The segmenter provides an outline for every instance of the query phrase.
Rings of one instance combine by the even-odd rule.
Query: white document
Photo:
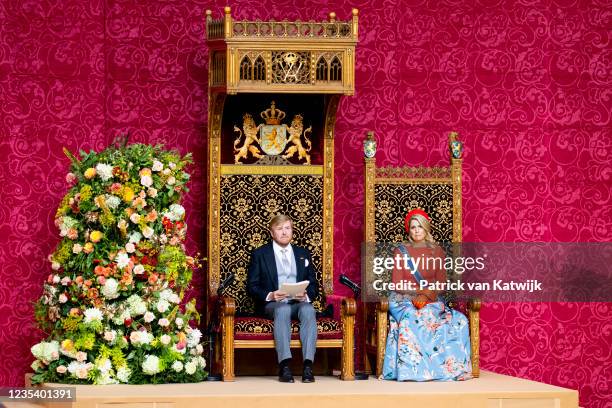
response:
[[[282,293],[283,292],[287,293],[288,297],[291,298],[299,294],[304,293],[309,283],[308,279],[300,282],[294,283],[282,283],[279,289]]]

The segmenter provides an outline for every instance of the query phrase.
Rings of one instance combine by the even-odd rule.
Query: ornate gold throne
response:
[[[376,143],[373,133],[369,132],[364,142],[365,162],[365,244],[380,242],[401,242],[406,240],[404,229],[404,216],[411,209],[420,208],[426,211],[432,219],[432,234],[437,243],[462,243],[462,145],[456,138],[456,133],[452,132],[449,137],[449,143],[451,162],[449,167],[376,167]],[[388,328],[388,300],[384,298],[376,302],[365,302],[365,370],[370,373],[374,371],[377,377],[381,376]],[[471,299],[466,302],[453,305],[467,314],[470,327],[472,373],[474,377],[479,377],[479,321],[480,299]]]
[[[294,222],[294,243],[310,250],[317,275],[320,296],[312,302],[318,312],[333,304],[334,316],[319,317],[317,348],[338,348],[341,355],[341,379],[354,380],[354,324],[356,305],[354,299],[333,296],[333,270],[334,124],[340,96],[354,94],[354,53],[357,40],[357,10],[353,10],[351,21],[337,21],[333,12],[328,21],[316,22],[233,21],[230,8],[226,7],[222,18],[215,20],[207,10],[207,40],[209,47],[209,118],[208,141],[209,174],[208,241],[208,320],[218,318],[220,325],[214,364],[221,370],[225,382],[234,380],[234,357],[236,349],[274,349],[272,321],[252,315],[253,302],[246,292],[246,277],[251,251],[270,240],[267,224],[272,216],[281,213],[291,216]],[[236,279],[218,299],[217,293],[220,283],[233,273]],[[293,324],[291,348],[299,348],[298,325]]]

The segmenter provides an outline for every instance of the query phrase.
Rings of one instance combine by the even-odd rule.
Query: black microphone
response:
[[[231,273],[221,282],[217,290],[217,296],[220,296],[226,288],[232,284],[235,278],[235,274]]]
[[[339,282],[352,290],[355,298],[359,297],[361,290],[360,286],[354,282],[344,274],[341,274],[339,278]]]

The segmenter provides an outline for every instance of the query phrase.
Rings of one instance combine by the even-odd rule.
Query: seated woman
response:
[[[390,328],[387,340],[383,368],[383,379],[403,381],[432,381],[464,380],[471,378],[470,341],[467,317],[459,312],[448,307],[438,296],[438,292],[426,289],[419,290],[419,280],[425,280],[430,283],[437,282],[446,282],[446,273],[443,267],[445,254],[443,249],[436,244],[431,234],[429,218],[425,212],[417,209],[408,213],[405,223],[409,238],[409,244],[400,244],[394,254],[404,259],[404,254],[414,262],[408,262],[409,269],[398,269],[397,265],[393,272],[393,281],[398,283],[402,280],[416,282],[417,291],[407,292],[393,292],[389,298]]]

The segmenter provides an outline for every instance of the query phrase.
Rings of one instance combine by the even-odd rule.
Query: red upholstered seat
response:
[[[235,330],[234,335],[235,340],[273,340],[273,321],[269,319],[261,317],[236,317],[234,320],[234,326]],[[318,339],[342,339],[342,326],[340,321],[330,318],[317,318]],[[292,339],[296,340],[299,339],[299,321],[293,319],[292,324]]]

